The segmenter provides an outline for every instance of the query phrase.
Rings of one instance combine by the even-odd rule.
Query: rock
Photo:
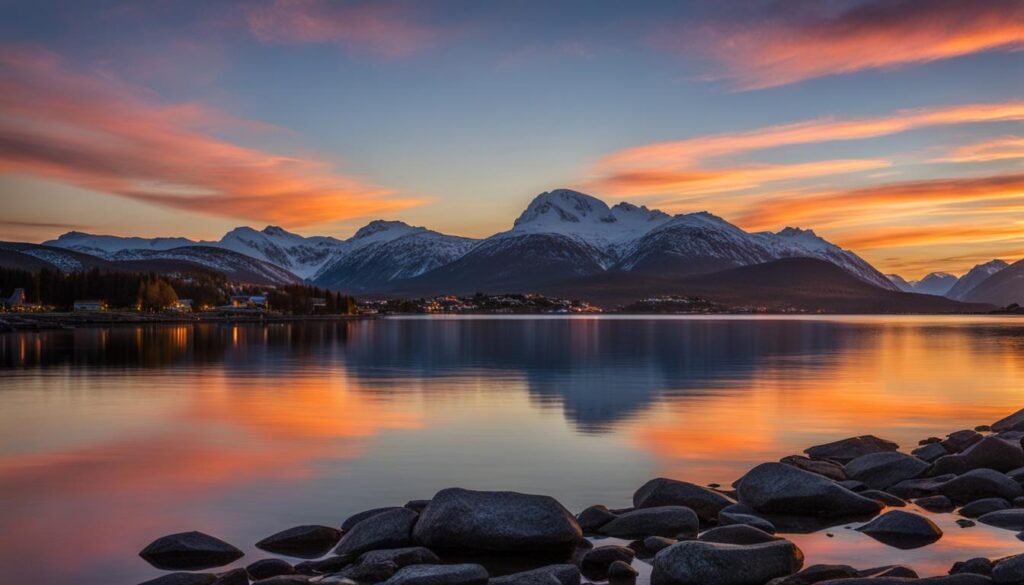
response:
[[[692,509],[702,521],[707,522],[714,520],[722,508],[734,503],[732,500],[717,492],[707,488],[686,482],[664,478],[657,478],[649,481],[638,489],[633,496],[634,507],[638,509],[669,506],[682,506]]]
[[[827,582],[828,585],[905,585],[909,582],[915,585],[992,585],[992,581],[984,576],[973,574],[960,574],[909,580],[904,577],[884,576],[847,579],[839,579]]]
[[[1015,431],[1024,430],[1024,409],[1022,409],[992,424],[991,429],[996,432]]]
[[[791,575],[770,580],[767,585],[811,585],[817,583],[839,579],[856,577],[861,576],[861,573],[853,567],[846,565],[830,565],[819,564],[811,566]]]
[[[754,515],[728,511],[723,510],[719,515],[718,522],[720,526],[726,526],[742,524],[752,526],[760,530],[769,534],[776,534],[776,528],[773,523],[766,519]]]
[[[484,551],[511,552],[564,550],[569,553],[582,538],[582,531],[576,519],[552,497],[511,492],[488,492],[449,488],[437,493],[416,524],[413,534],[415,542],[436,550],[453,549],[464,551]]]
[[[976,526],[976,524],[974,521],[966,519],[959,519],[955,521],[957,525],[962,528],[968,528]]]
[[[399,507],[377,514],[357,523],[343,535],[334,552],[339,555],[358,555],[372,550],[400,548],[406,547],[412,544],[411,539],[413,525],[417,523],[417,513],[403,507]]]
[[[844,466],[847,474],[850,479],[862,482],[872,489],[882,490],[903,481],[916,478],[925,472],[929,468],[929,464],[916,457],[897,452],[883,452],[865,455],[852,460]]]
[[[294,567],[297,573],[305,575],[319,575],[335,573],[352,564],[355,559],[354,555],[345,555],[341,556],[332,556],[324,559],[311,561],[306,561],[296,564]]]
[[[982,557],[970,559],[966,561],[954,563],[948,574],[970,573],[990,576],[994,565],[993,561]]]
[[[893,451],[898,451],[898,444],[870,435],[862,435],[808,448],[803,452],[812,458],[833,460],[844,464],[856,458],[868,454]]]
[[[1023,485],[1024,485],[1024,466],[1007,472],[1006,475],[1012,479]]]
[[[351,565],[342,570],[319,581],[320,585],[342,585],[349,581],[371,584],[384,582],[394,575],[400,569],[395,563],[389,560],[376,562],[362,563]]]
[[[740,502],[749,506],[759,512],[769,514],[773,513],[827,517],[839,517],[877,514],[883,506],[878,502],[858,495],[821,476],[779,463],[764,463],[754,468],[743,477],[738,488]]]
[[[218,575],[212,585],[249,585],[249,576],[247,572],[244,568],[237,568]]]
[[[599,581],[604,580],[611,564],[617,561],[623,561],[630,564],[635,557],[635,552],[631,549],[626,547],[614,545],[607,545],[605,546],[598,546],[586,553],[582,560],[581,567],[583,574],[590,579]]]
[[[835,481],[843,481],[848,479],[846,472],[842,465],[830,461],[811,459],[807,457],[793,455],[782,458],[779,462],[807,471],[821,475]]]
[[[636,569],[635,569],[627,562],[619,560],[614,562],[609,568],[607,573],[609,581],[614,582],[630,581],[635,580],[639,573]]]
[[[309,577],[300,575],[282,575],[263,580],[258,582],[258,585],[306,585],[312,582]]]
[[[992,571],[992,581],[997,585],[1015,585],[1024,581],[1024,553],[999,560],[994,564]]]
[[[950,474],[935,477],[906,480],[898,483],[884,490],[903,499],[913,499],[936,495],[938,491],[939,486],[945,482],[957,476]]]
[[[919,577],[917,573],[911,569],[900,565],[887,566],[869,569],[861,572],[861,577],[888,577],[904,579],[916,579]]]
[[[675,539],[657,536],[652,536],[644,539],[642,544],[644,549],[651,555],[655,554],[661,550],[679,542]]]
[[[327,526],[309,525],[295,527],[279,532],[256,543],[256,547],[269,552],[290,556],[309,559],[321,557],[337,544],[342,534],[340,530]]]
[[[785,539],[746,546],[698,541],[684,541],[664,549],[654,557],[651,585],[762,585],[772,579],[792,574],[800,569],[803,563],[803,554],[797,546]]]
[[[587,508],[578,514],[576,518],[582,530],[586,533],[595,533],[603,526],[618,516],[610,512],[606,506],[602,505],[595,505]]]
[[[959,510],[959,514],[968,518],[975,518],[993,512],[1010,508],[1011,506],[1010,502],[1001,498],[984,498],[972,502],[964,506]]]
[[[609,536],[625,538],[653,536],[676,537],[682,535],[687,538],[695,537],[699,529],[699,519],[692,509],[681,506],[660,506],[662,507],[641,508],[621,515],[602,527],[600,533]]]
[[[346,532],[352,529],[358,523],[366,519],[382,513],[399,509],[399,507],[393,506],[391,507],[385,507],[366,510],[355,514],[346,519],[342,524],[341,527],[342,532]]]
[[[699,536],[698,540],[706,542],[710,542],[728,544],[745,545],[756,544],[780,540],[780,538],[750,525],[744,524],[735,524],[737,525],[721,526],[710,529]]]
[[[960,473],[973,469],[987,468],[1002,472],[1007,472],[1024,466],[1024,452],[1019,441],[1013,442],[1004,440],[993,435],[982,439],[961,453],[943,456],[935,460],[932,474],[937,475],[947,473]]]
[[[931,520],[920,515],[900,510],[893,510],[882,515],[857,530],[885,544],[904,550],[918,548],[932,543],[941,538],[942,532]]]
[[[146,581],[139,585],[212,585],[217,579],[216,575],[197,573],[177,572],[164,575],[151,580]]]
[[[139,553],[141,557],[155,567],[164,570],[201,570],[225,565],[245,555],[241,550],[221,540],[197,531],[193,531],[164,536],[152,542]]]
[[[378,563],[386,561],[394,562],[398,568],[416,564],[440,564],[440,559],[435,553],[424,547],[404,547],[406,548],[376,550],[370,551],[363,554],[358,558],[358,563],[362,564],[367,563]]]
[[[422,512],[430,502],[430,500],[411,500],[405,504],[405,508],[412,510],[418,514]]]
[[[581,574],[579,568],[571,564],[556,564],[500,577],[496,577],[489,580],[489,585],[581,585]]]
[[[1021,497],[1014,498],[1012,502],[1013,507],[1024,507],[1024,496],[1019,496]]]
[[[947,438],[940,443],[949,453],[959,453],[981,440],[983,436],[975,431],[971,430],[962,430],[949,434]]]
[[[848,480],[841,481],[836,483],[842,487],[854,492],[860,492],[865,491],[869,488],[864,483],[857,480],[852,480],[848,479]]]
[[[1019,484],[1002,473],[989,469],[975,469],[941,484],[938,489],[939,493],[947,496],[956,504],[965,504],[975,500],[990,497],[999,497],[1010,500],[1024,494],[1024,490]]]
[[[914,504],[930,512],[941,513],[950,512],[955,509],[955,504],[948,497],[941,495],[934,495],[914,500]]]
[[[900,498],[886,492],[879,490],[868,490],[859,493],[861,496],[882,502],[885,506],[892,507],[902,507],[906,506],[906,502]]]
[[[992,427],[989,425],[977,425],[974,429],[975,431],[980,432],[988,432],[992,431]]]
[[[948,453],[942,445],[938,443],[929,443],[911,451],[911,454],[925,461],[930,463],[943,456],[948,455]]]
[[[388,585],[487,585],[489,574],[483,566],[475,564],[434,565],[429,564],[407,566],[401,569],[384,583]]]
[[[248,565],[245,570],[250,578],[255,581],[281,575],[295,574],[295,568],[289,563],[281,559],[268,558],[270,559],[262,559]]]
[[[1024,530],[1024,509],[1016,508],[989,512],[977,518],[978,521],[987,525],[1009,530],[1020,531]]]

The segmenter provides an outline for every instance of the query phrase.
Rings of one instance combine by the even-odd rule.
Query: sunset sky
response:
[[[993,258],[1024,258],[1024,0],[919,0],[496,1],[156,0],[148,2],[0,0],[0,240],[43,241],[70,230],[126,235],[218,238],[232,226],[276,224],[303,234],[345,237],[372,218],[398,219],[453,234],[483,237],[505,229],[536,193],[559,187],[574,187],[612,203],[624,200],[673,212],[710,211],[751,231],[803,226],[859,253],[882,270],[914,278],[937,269],[959,273]]]

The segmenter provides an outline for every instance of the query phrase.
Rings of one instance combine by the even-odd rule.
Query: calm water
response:
[[[755,464],[800,451],[808,445],[870,432],[912,448],[920,438],[990,422],[1024,405],[1024,321],[1011,318],[852,317],[783,319],[587,318],[409,318],[330,323],[129,327],[0,335],[0,575],[12,582],[98,584],[134,583],[159,574],[135,555],[149,540],[168,533],[196,529],[221,537],[247,551],[243,564],[263,556],[250,545],[277,530],[303,523],[338,524],[352,512],[426,497],[451,485],[552,494],[575,512],[592,503],[626,506],[635,488],[654,475],[727,484]],[[983,527],[959,529],[948,514],[935,517],[947,533],[936,546],[899,552],[851,530],[794,537],[812,562],[847,562],[860,566],[902,561],[923,573],[944,573],[953,560],[1024,552],[1012,533]]]

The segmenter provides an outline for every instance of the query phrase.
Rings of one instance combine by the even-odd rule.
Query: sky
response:
[[[302,234],[346,237],[374,218],[396,219],[457,235],[484,237],[507,229],[536,193],[562,187],[578,189],[612,203],[627,201],[676,213],[707,210],[753,232],[800,226],[853,250],[882,270],[914,279],[934,270],[961,273],[990,259],[1024,259],[1024,0],[714,0],[629,2],[593,0],[406,0],[0,1],[0,239],[40,242],[71,230],[106,234],[217,239],[232,227],[278,225]]]

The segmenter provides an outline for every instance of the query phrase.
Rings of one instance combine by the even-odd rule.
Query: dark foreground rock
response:
[[[745,546],[697,541],[682,542],[664,549],[655,556],[651,581],[652,585],[705,585],[713,583],[717,585],[762,585],[772,579],[792,574],[800,569],[803,563],[803,553],[791,542],[783,540]]]
[[[972,502],[964,506],[959,510],[959,514],[968,518],[976,518],[992,512],[1003,510],[1011,508],[1011,503],[1003,498],[984,498]]]
[[[989,512],[977,518],[978,521],[987,525],[1014,531],[1024,531],[1024,509],[1014,508]]]
[[[622,538],[636,538],[652,536],[691,538],[696,536],[699,529],[699,520],[695,512],[687,507],[679,506],[663,506],[659,507],[637,509],[619,516],[602,527],[599,532],[604,535]]]
[[[281,575],[295,574],[295,568],[289,563],[281,559],[262,559],[248,565],[245,569],[249,577],[255,581]]]
[[[483,566],[475,564],[455,564],[453,565],[412,565],[401,569],[386,581],[386,585],[487,585],[489,574]]]
[[[729,544],[744,545],[757,544],[781,539],[754,526],[743,524],[736,524],[734,525],[722,526],[711,529],[705,532],[698,537],[699,541]]]
[[[873,435],[862,435],[864,436],[853,437],[826,444],[810,447],[804,451],[809,457],[817,459],[828,459],[844,464],[858,457],[874,453],[897,451],[899,447],[896,443],[879,438]]]
[[[578,514],[576,518],[582,530],[586,533],[595,533],[606,524],[618,516],[609,510],[605,505],[595,505],[587,508]]]
[[[218,578],[212,574],[196,573],[178,572],[164,575],[151,580],[146,581],[139,585],[212,585]]]
[[[575,518],[556,500],[548,496],[522,494],[515,492],[489,492],[450,488],[438,492],[424,511],[416,524],[413,534],[415,542],[435,550],[510,552],[544,551],[549,552],[560,549],[571,551],[582,538],[582,531]]]
[[[355,525],[362,521],[382,513],[391,511],[401,508],[397,506],[390,506],[388,507],[384,507],[371,509],[360,512],[353,515],[348,518],[342,523],[341,528],[342,532],[347,532],[352,529]]]
[[[857,530],[879,541],[891,546],[902,549],[913,549],[928,545],[940,539],[943,533],[931,520],[920,515],[900,510],[893,510],[880,516]]]
[[[974,469],[945,482],[938,487],[939,493],[948,497],[955,503],[962,505],[983,498],[996,497],[1011,500],[1024,494],[1021,485],[1004,474],[990,469]]]
[[[1000,432],[1024,430],[1024,409],[1022,409],[992,424],[991,429],[996,432]]]
[[[710,489],[687,482],[663,478],[657,478],[647,482],[636,491],[633,496],[634,508],[645,508],[669,506],[682,506],[692,509],[703,522],[714,521],[721,509],[734,503],[731,499]]]
[[[905,577],[896,576],[878,577],[866,577],[850,579],[841,579],[825,582],[829,585],[906,585],[910,583],[916,585],[992,585],[992,580],[982,575],[964,573],[955,575],[909,580]]]
[[[138,554],[154,567],[166,570],[202,570],[222,566],[241,558],[244,554],[241,550],[221,540],[197,531],[192,531],[165,536],[153,541]]]
[[[998,561],[994,565],[992,571],[992,581],[998,585],[1009,585],[1024,582],[1024,554],[1004,558]]]
[[[359,557],[358,563],[363,564],[374,563],[378,563],[386,561],[394,562],[398,568],[416,564],[439,564],[441,559],[432,551],[424,547],[407,547],[405,548],[376,550],[365,553]]]
[[[845,469],[849,478],[863,483],[872,489],[883,490],[902,481],[915,478],[924,473],[929,467],[928,463],[914,456],[896,452],[883,452],[864,455],[854,459],[845,465]]]
[[[741,479],[737,489],[740,502],[759,512],[767,514],[783,514],[825,517],[850,517],[876,515],[884,507],[879,502],[859,495],[821,476],[779,463],[764,463],[754,468]]]
[[[256,543],[256,547],[269,552],[308,559],[321,557],[337,544],[342,534],[340,530],[328,526],[310,525],[304,525],[291,528],[272,535]]]
[[[418,515],[413,511],[403,507],[399,507],[372,516],[354,525],[341,539],[334,553],[340,555],[359,555],[365,552],[382,549],[403,548],[412,544],[411,539],[413,525],[417,522]]]
[[[489,580],[489,585],[581,585],[581,573],[579,568],[571,564],[556,564],[500,577],[496,577]]]

